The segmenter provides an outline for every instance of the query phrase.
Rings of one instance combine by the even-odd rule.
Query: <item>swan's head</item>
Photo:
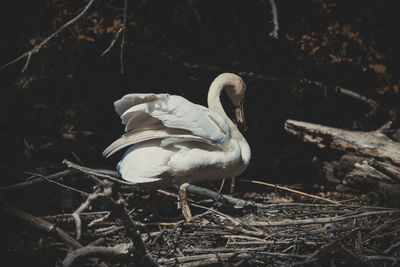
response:
[[[245,123],[244,119],[244,115],[243,106],[245,97],[246,87],[244,82],[241,77],[235,74],[231,73],[223,73],[218,76],[214,81],[222,85],[227,94],[231,100],[235,108],[235,113],[237,122],[241,124]]]

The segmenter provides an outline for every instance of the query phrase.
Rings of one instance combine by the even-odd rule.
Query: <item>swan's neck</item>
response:
[[[220,101],[220,97],[222,90],[228,86],[233,86],[227,82],[219,83],[213,82],[210,87],[207,100],[209,109],[217,113],[226,120],[229,126],[231,133],[232,138],[236,140],[240,146],[241,150],[242,163],[243,171],[248,165],[250,160],[251,154],[250,147],[245,139],[236,126],[227,115],[223,108],[223,107]]]

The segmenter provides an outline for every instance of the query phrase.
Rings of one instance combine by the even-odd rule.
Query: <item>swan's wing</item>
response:
[[[169,94],[155,94],[149,93],[147,94],[135,93],[133,94],[128,94],[124,96],[120,99],[114,102],[115,109],[119,116],[120,116],[128,109],[134,106],[139,104],[146,103],[154,101],[161,101],[166,98]]]
[[[173,152],[158,146],[159,142],[155,141],[154,142],[144,143],[134,147],[129,148],[122,159],[118,164],[117,169],[125,181],[126,180],[135,183],[149,183],[156,182],[161,180],[160,176],[164,173],[169,169],[168,164],[167,164]]]
[[[116,152],[128,146],[136,144],[147,141],[158,139],[162,139],[161,146],[166,146],[177,143],[194,141],[216,146],[221,149],[223,148],[219,145],[213,143],[209,140],[196,136],[190,134],[186,131],[178,129],[174,129],[162,127],[156,125],[152,126],[149,126],[141,130],[133,131],[127,133],[123,135],[103,151],[103,156],[108,157]]]
[[[126,125],[126,131],[137,129],[145,126],[144,122],[152,119],[152,123],[145,125],[162,125],[169,128],[185,130],[190,132],[194,135],[210,141],[217,144],[224,144],[230,137],[230,131],[226,121],[217,114],[204,107],[194,104],[182,97],[178,96],[164,94],[158,95],[148,95],[144,97],[135,96],[135,94],[131,94],[116,102],[115,104],[117,112],[123,111],[121,117],[122,123]],[[127,109],[128,102],[134,105]],[[146,102],[144,99],[152,100]]]

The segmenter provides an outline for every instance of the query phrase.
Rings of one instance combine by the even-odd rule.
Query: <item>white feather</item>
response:
[[[190,102],[182,97],[168,94],[129,94],[114,103],[115,109],[120,116],[127,132],[105,149],[103,153],[107,157],[130,145],[117,167],[123,179],[136,183],[154,184],[175,182],[179,184],[189,178],[194,182],[210,179],[220,179],[239,175],[247,166],[250,159],[250,149],[246,141],[235,126],[226,115],[219,101],[220,90],[233,90],[228,93],[234,103],[242,103],[245,87],[244,83],[237,75],[226,73],[216,77],[209,90],[208,103],[213,110]]]

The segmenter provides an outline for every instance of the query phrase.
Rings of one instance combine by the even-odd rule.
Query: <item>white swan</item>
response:
[[[211,84],[208,95],[208,108],[193,103],[180,96],[164,94],[129,94],[114,103],[116,112],[121,116],[122,123],[126,125],[124,135],[104,150],[103,155],[107,157],[125,147],[130,146],[116,168],[124,180],[153,187],[167,186],[175,183],[179,185],[187,182],[194,183],[206,180],[229,178],[236,176],[243,172],[248,165],[251,157],[250,147],[238,129],[225,113],[220,101],[220,95],[222,90],[226,91],[236,109],[236,117],[238,122],[244,122],[243,111],[243,104],[246,87],[243,81],[239,76],[229,73],[222,73]]]

